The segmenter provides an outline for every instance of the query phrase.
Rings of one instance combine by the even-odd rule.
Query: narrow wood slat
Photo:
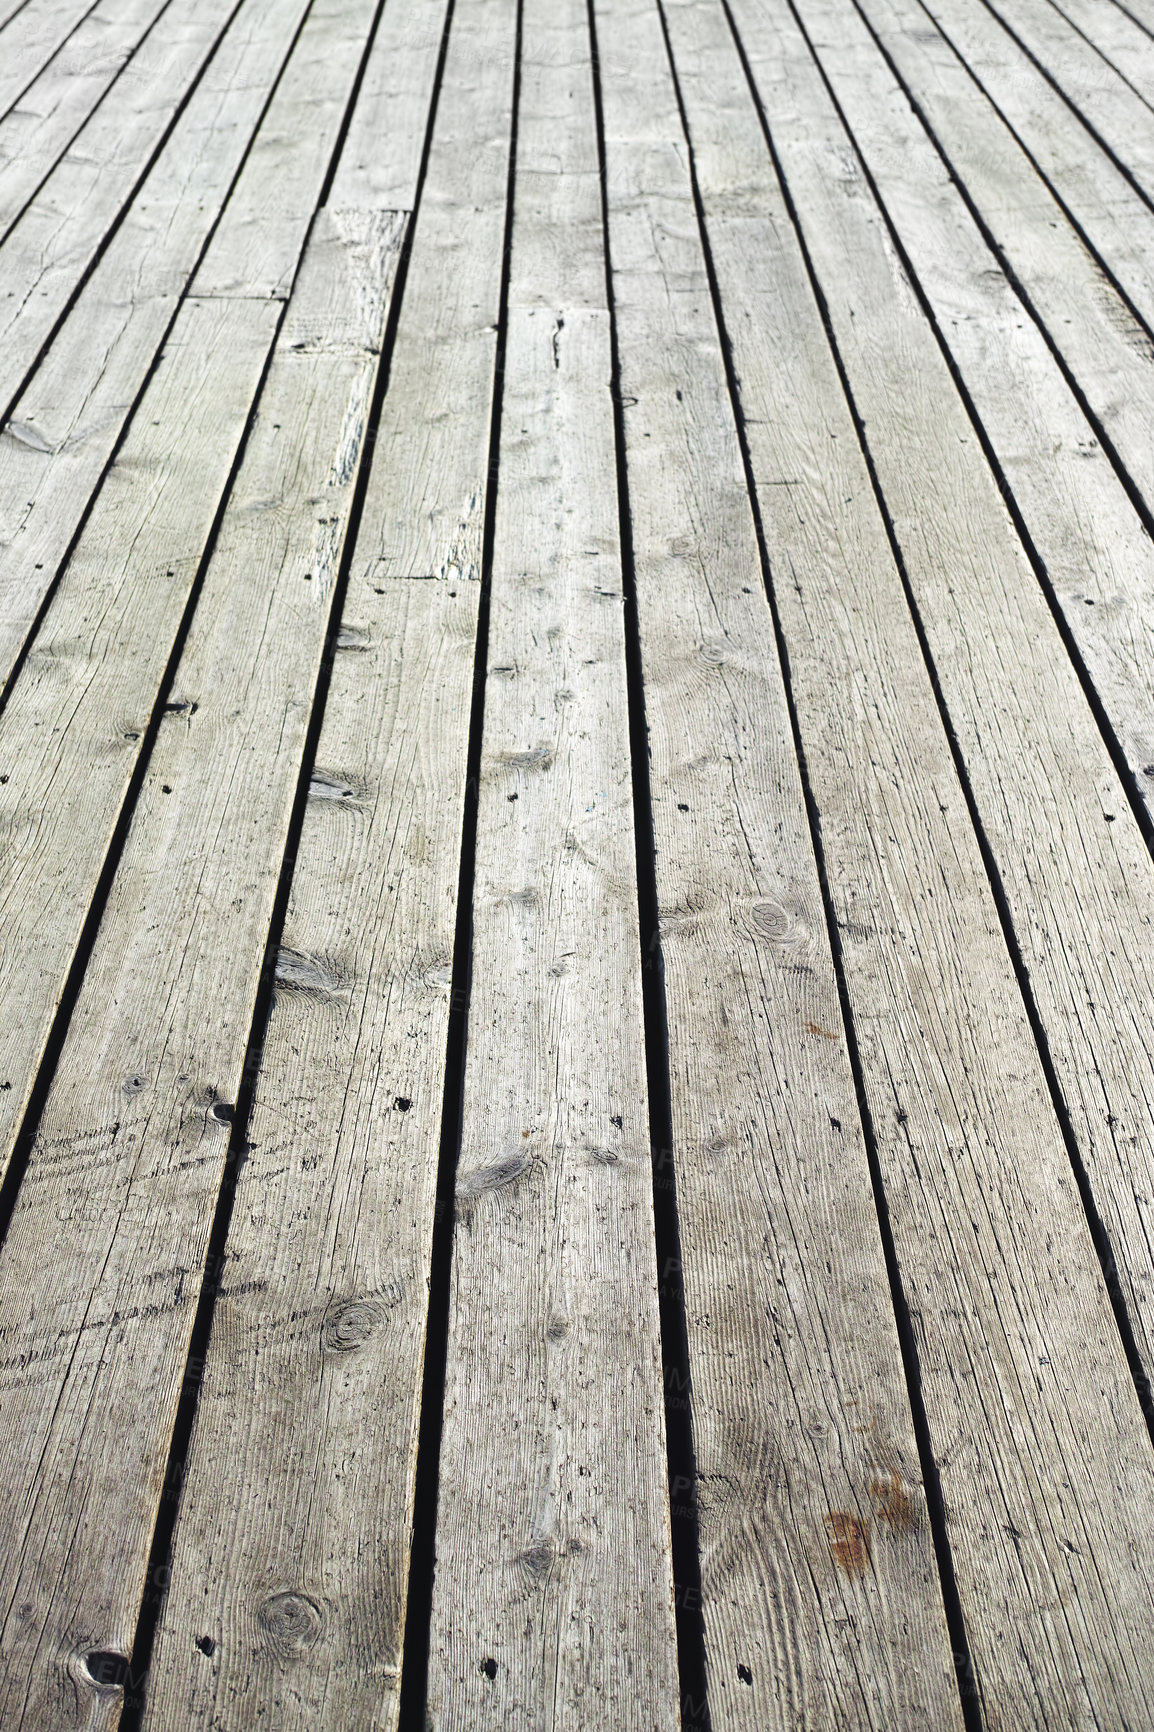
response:
[[[860,175],[847,172],[853,149],[784,0],[733,1],[834,328],[951,721],[994,860],[1075,1137],[1105,1227],[1147,1375],[1154,1379],[1154,1208],[1154,1048],[1149,1013],[1154,1000],[1154,867],[1062,642],[930,328],[908,285]],[[856,261],[852,281],[843,270],[847,256]]]
[[[1154,1464],[1143,1419],[886,534],[789,221],[722,15],[681,0],[666,5],[741,393],[805,757],[816,807],[865,1093],[920,1362],[920,1379],[943,1490],[953,1561],[986,1724],[993,1728],[1081,1726],[1094,1718],[1141,1721],[1151,1685],[1147,1617],[1154,1572]]]
[[[1137,10],[1132,0],[1127,10],[1112,0],[1056,0],[1060,12],[1078,31],[1082,32],[1104,58],[1148,101],[1154,98],[1154,43],[1149,32],[1131,14]]]
[[[26,6],[7,5],[0,8],[0,116],[6,113],[99,0],[31,0]]]
[[[829,1727],[960,1727],[960,1708],[890,1293],[791,728],[727,388],[658,14],[646,0],[602,0],[598,21],[606,133],[609,216],[650,757],[674,1121],[673,1154],[686,1300],[711,1722],[716,1729],[797,1726]]]
[[[113,241],[18,402],[0,440],[0,687],[6,685],[44,600],[127,421],[243,158],[308,0],[250,0],[232,27]]]
[[[487,337],[498,316],[511,124],[516,6],[458,0],[382,418],[393,436],[376,444],[372,521],[365,515],[354,574],[399,542],[412,552],[415,533],[428,536],[415,575],[371,584],[353,575],[305,819],[250,1130],[252,1148],[241,1171],[174,1547],[172,1582],[159,1634],[148,1699],[149,1726],[207,1725],[223,1702],[240,1724],[269,1713],[282,1725],[394,1726],[406,1596],[430,1241],[435,1197],[478,584],[427,579],[469,533],[479,568],[481,513],[461,530],[459,501],[486,490],[493,352]],[[428,458],[463,366],[471,368],[478,330],[485,333],[489,372],[476,396],[459,395],[458,468]],[[307,1642],[285,1637],[291,1607],[308,1623]],[[428,40],[418,7],[408,13],[417,41]],[[420,499],[410,531],[397,507]]]
[[[918,278],[1044,565],[1048,583],[1132,773],[1131,788],[1154,818],[1154,685],[1147,671],[1154,660],[1154,549],[1110,461],[1037,328],[974,225],[959,192],[856,11],[807,2],[802,18]],[[1048,430],[1047,444],[1039,446],[1037,428]]]
[[[935,20],[955,50],[997,106],[1112,277],[1148,326],[1154,329],[1154,212],[1102,149],[1091,141],[1068,107],[1027,58],[1020,46],[979,0],[929,0]],[[1122,326],[1130,325],[1130,341],[1138,347],[1148,346],[1143,332],[1126,318],[1126,310],[1109,296],[1105,307]]]
[[[930,27],[918,0],[860,0],[860,9],[877,32],[940,143],[949,165],[977,208],[1006,267],[1014,273],[1150,509],[1154,509],[1154,349],[1097,267],[1028,159],[990,105],[979,98],[965,68],[943,38]]]
[[[644,1052],[604,254],[587,13],[578,0],[525,6],[517,167],[473,911],[472,987],[456,1208],[429,1665],[429,1724],[441,1727],[674,1727],[679,1721]]]
[[[7,231],[93,110],[114,86],[118,77],[164,9],[169,0],[102,0],[65,42],[34,83],[24,93],[18,105],[0,121],[0,230]]]
[[[177,690],[188,695],[158,736],[0,1260],[0,1305],[8,1383],[0,1416],[0,1455],[5,1461],[4,1578],[10,1589],[3,1704],[6,1725],[114,1727],[122,1692],[88,1681],[85,1651],[127,1652],[131,1643],[207,1242],[229,1139],[229,1107],[237,1091],[368,411],[403,216],[321,212],[178,669]],[[69,1235],[45,1258],[47,1224],[66,1221]],[[253,316],[266,308],[240,299],[220,308]]]
[[[1154,197],[1154,113],[1147,100],[1084,39],[1051,0],[1014,0],[1010,8],[987,1],[995,17],[999,17],[1051,77],[1073,107],[1134,176],[1148,197]]]
[[[150,38],[118,82],[116,103],[98,108],[0,247],[0,275],[6,283],[19,284],[22,293],[0,296],[0,411],[14,400],[56,323],[160,143],[177,108],[215,50],[238,0],[173,0],[166,14],[166,30]]]
[[[0,974],[0,1073],[10,1087],[0,1091],[0,1163],[8,1164],[85,918],[114,832],[271,342],[280,306],[265,293],[294,268],[306,236],[295,218],[310,184],[317,199],[327,166],[317,157],[312,131],[334,143],[372,18],[373,0],[360,0],[358,35],[352,7],[343,33],[328,28],[323,13],[301,37],[293,61],[308,64],[324,42],[328,64],[310,111],[302,112],[294,79],[286,77],[266,120],[275,132],[282,114],[304,129],[284,136],[281,158],[252,154],[239,184],[263,186],[269,204],[265,224],[244,220],[242,234],[255,275],[232,299],[266,307],[267,314],[214,316],[211,299],[185,303],[167,347],[168,359],[151,382],[28,655],[0,723],[0,755],[6,760],[0,805],[11,843],[0,865],[0,953],[10,964]],[[275,193],[286,174],[295,181],[287,221]],[[227,213],[215,241],[228,248],[231,227]]]

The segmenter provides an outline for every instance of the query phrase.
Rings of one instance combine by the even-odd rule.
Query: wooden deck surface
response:
[[[1143,1732],[1154,1717],[1154,0],[0,0],[0,1726],[13,1732],[675,1732]]]

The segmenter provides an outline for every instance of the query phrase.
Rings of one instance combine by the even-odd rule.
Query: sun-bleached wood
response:
[[[122,225],[14,409],[0,439],[0,688],[6,683],[143,385],[232,183],[290,45],[307,0],[249,0],[224,41]]]
[[[479,585],[426,579],[423,574],[349,590],[305,817],[250,1128],[251,1150],[241,1171],[174,1550],[173,1578],[159,1634],[148,1697],[149,1726],[205,1725],[222,1701],[241,1723],[263,1709],[285,1725],[388,1728],[396,1719],[439,1138]],[[450,379],[475,341],[475,324],[498,320],[512,110],[516,6],[458,0],[385,404],[399,433],[373,483],[382,514],[372,531],[375,557],[397,501],[422,488],[423,518],[459,546],[458,500],[486,490],[493,369],[476,399],[462,399],[457,420],[478,424],[458,445],[470,471],[428,466],[426,417],[440,417],[440,394],[420,372],[430,355]],[[460,297],[408,300],[463,240],[471,281]],[[280,1624],[263,1610],[270,1594],[293,1595],[319,1612],[306,1641],[286,1644]],[[471,190],[467,221],[452,201],[462,184]],[[400,473],[404,425],[414,478]],[[207,1635],[218,1646],[210,1659],[194,1644]],[[404,137],[397,156],[417,160]],[[417,113],[416,89],[400,111]],[[423,564],[442,564],[432,545]]]
[[[833,910],[865,1093],[905,1292],[917,1341],[922,1392],[941,1481],[957,1586],[988,1727],[1079,1727],[1096,1714],[1141,1720],[1154,1679],[1145,1631],[1154,1572],[1154,1468],[1148,1435],[901,584],[815,302],[724,17],[681,0],[666,5],[737,376]]]
[[[158,17],[168,0],[103,0],[66,41],[34,83],[24,92],[18,105],[0,121],[0,233],[8,229],[97,104],[105,96]]]
[[[1147,504],[1154,513],[1154,347],[1100,271],[1030,161],[990,104],[982,99],[958,56],[931,24],[918,0],[855,0],[876,32],[940,145],[949,167],[964,187],[991,235],[999,259],[1014,276]]]
[[[1052,0],[1014,0],[1010,7],[997,0],[985,0],[992,14],[1007,26],[1071,104],[1074,111],[1131,172],[1149,199],[1154,197],[1154,113],[1149,102],[1071,24]]]
[[[21,287],[21,294],[0,297],[0,414],[13,402],[60,317],[156,151],[178,107],[218,43],[237,0],[173,0],[165,16],[165,31],[151,35],[118,80],[116,103],[98,107],[0,247],[0,275]]]
[[[992,256],[943,164],[857,13],[821,0],[804,0],[800,16],[956,367],[1045,569],[1047,583],[1131,772],[1131,790],[1154,816],[1154,548],[1113,468],[1038,330]]]
[[[1092,44],[1119,74],[1149,102],[1154,98],[1154,39],[1131,14],[1135,12],[1134,0],[1130,0],[1128,9],[1112,0],[1053,0],[1063,17]]]
[[[407,5],[390,0],[381,17],[370,58],[342,148],[331,192],[331,202],[342,208],[410,209],[414,198],[427,129],[430,95],[446,22],[447,0],[408,0]],[[469,7],[453,15],[457,41],[470,40],[476,27]],[[454,63],[453,105],[464,98],[459,53]],[[476,138],[473,147],[482,148],[485,141]]]
[[[247,198],[234,226],[229,205],[214,242],[244,250],[254,275],[233,277],[234,293],[186,301],[166,346],[166,361],[153,377],[28,654],[0,723],[0,747],[9,780],[0,790],[12,842],[0,866],[0,955],[12,961],[0,978],[0,1069],[9,1089],[0,1092],[0,1163],[7,1164],[91,901],[276,329],[279,306],[270,291],[295,273],[306,233],[298,212],[309,191],[318,199],[329,164],[306,135],[296,161],[289,138],[279,158],[253,151],[240,177]],[[334,142],[360,61],[358,37],[334,40],[331,59],[344,67],[345,83],[319,83],[310,123]],[[283,96],[285,121],[299,120],[299,77],[285,76],[265,119],[277,129]],[[289,74],[329,38],[320,15],[315,39],[302,32]],[[287,215],[274,196],[288,164],[296,177]],[[363,44],[372,18],[366,0],[351,12],[361,22]],[[142,547],[148,549],[149,583],[141,582]],[[217,298],[240,309],[214,313]]]
[[[1034,67],[1016,41],[979,0],[925,0],[937,24],[1012,129],[1105,268],[1149,328],[1154,329],[1154,210],[1072,117],[1066,104]],[[1141,347],[1145,338],[1131,321],[1131,342]],[[1125,312],[1112,300],[1108,303],[1116,317]]]
[[[429,1664],[428,1721],[432,1728],[616,1727],[672,1730],[679,1721],[632,813],[608,322],[588,20],[580,0],[525,5],[518,148],[473,909],[472,981],[454,1236]]]
[[[1154,1274],[1149,1251],[1154,1231],[1154,1056],[1148,1011],[1154,1002],[1154,868],[1073,667],[929,326],[906,280],[860,173],[852,174],[853,150],[785,0],[733,0],[734,10],[819,281],[898,542],[936,675],[996,866],[1077,1145],[1106,1232],[1147,1375],[1154,1379]],[[852,283],[841,268],[847,255],[857,262]]]
[[[0,1259],[5,1388],[0,1413],[0,1457],[12,1465],[3,1483],[3,1578],[11,1588],[0,1701],[7,1726],[115,1727],[123,1692],[89,1679],[86,1651],[129,1653],[204,1259],[221,1178],[338,568],[367,422],[385,313],[405,219],[395,213],[322,211],[318,218],[176,674],[173,704],[157,738]],[[276,1598],[265,1608],[267,1625],[288,1644],[301,1629],[301,1609]],[[44,1258],[44,1220],[69,1224],[51,1259]],[[266,312],[264,303],[240,300],[227,306]]]
[[[99,0],[32,0],[22,7],[19,0],[0,6],[0,115],[5,115]],[[19,17],[11,16],[19,7]]]
[[[710,1722],[717,1729],[797,1726],[827,1727],[961,1726],[959,1701],[891,1298],[792,733],[698,232],[675,98],[656,11],[643,0],[602,0],[598,12],[612,260],[650,759],[674,1129],[673,1161],[685,1290],[701,1544]]]

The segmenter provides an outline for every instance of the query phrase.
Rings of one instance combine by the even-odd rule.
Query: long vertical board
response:
[[[107,854],[275,331],[280,305],[268,292],[295,271],[305,239],[302,200],[320,195],[327,169],[316,140],[335,146],[373,16],[373,0],[346,7],[339,31],[323,10],[312,15],[265,122],[282,143],[279,157],[253,154],[240,180],[247,193],[236,214],[230,204],[203,267],[210,282],[243,250],[254,276],[234,280],[235,294],[185,301],[166,350],[167,361],[155,373],[0,718],[0,752],[5,764],[0,803],[8,843],[0,866],[0,1077],[0,1163],[6,1166],[33,1087],[84,921]],[[253,184],[267,194],[267,221],[252,220]],[[276,198],[284,178],[297,181],[287,209]],[[324,45],[324,74],[311,62]],[[297,123],[297,131],[281,132],[282,119]]]
[[[920,1380],[941,1485],[956,1580],[985,1723],[997,1729],[1080,1727],[1097,1716],[1141,1723],[1154,1679],[1146,1624],[1154,1571],[1154,1466],[1147,1432],[890,546],[808,279],[722,10],[674,0],[665,7],[741,400],[829,890],[865,1097],[919,1358]]]
[[[609,223],[650,760],[674,1124],[673,1158],[685,1293],[710,1717],[714,1729],[959,1727],[960,1708],[901,1355],[798,766],[703,257],[658,13],[648,0],[602,0],[597,16],[605,125]]]
[[[804,0],[799,15],[906,261],[913,272],[1045,569],[1046,581],[1130,772],[1130,789],[1154,819],[1154,572],[1154,548],[1121,483],[1039,331],[1001,270],[968,212],[957,187],[857,12],[826,0]]]
[[[320,211],[177,671],[177,690],[188,694],[160,731],[56,1070],[0,1260],[4,1385],[0,1415],[6,1615],[0,1713],[11,1727],[114,1727],[122,1693],[87,1662],[88,1653],[129,1653],[207,1244],[223,1168],[309,718],[360,456],[404,217],[395,214]],[[69,1222],[67,1239],[51,1242],[60,1222]]]
[[[928,322],[907,283],[860,175],[848,172],[853,150],[785,0],[733,0],[733,9],[820,286],[905,565],[911,593],[1003,891],[1073,1132],[1107,1234],[1147,1374],[1154,1382],[1154,1207],[1154,1051],[1149,1018],[1154,999],[1154,867],[1038,583],[1023,551]],[[856,260],[852,281],[843,272],[846,256]]]
[[[173,1550],[172,1582],[159,1631],[148,1696],[149,1727],[208,1726],[223,1703],[239,1725],[267,1714],[286,1727],[394,1727],[405,1612],[430,1250],[436,1184],[479,583],[442,573],[471,538],[466,565],[479,571],[512,123],[516,5],[457,0],[364,514],[300,844],[250,1129],[251,1150],[240,1175]],[[357,117],[333,191],[363,193]],[[298,1606],[307,1621],[307,1640],[285,1642],[277,1609]],[[457,389],[482,349],[475,393]],[[367,92],[388,141],[388,108]],[[477,497],[482,507],[461,523],[460,501]],[[389,146],[372,172],[388,174]],[[401,135],[395,162],[412,155]]]
[[[608,319],[588,19],[580,0],[532,0],[524,7],[521,98],[474,887],[472,981],[454,1236],[428,1683],[428,1724],[434,1728],[588,1727],[672,1729],[679,1721],[635,871]]]
[[[247,0],[120,228],[21,396],[0,438],[0,688],[7,685],[24,644],[149,374],[230,190],[310,0]]]

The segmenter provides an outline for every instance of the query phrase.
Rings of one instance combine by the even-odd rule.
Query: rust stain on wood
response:
[[[852,1579],[863,1574],[872,1567],[869,1539],[869,1523],[849,1512],[836,1510],[828,1512],[825,1519],[829,1534],[830,1549],[835,1561],[845,1574]]]

